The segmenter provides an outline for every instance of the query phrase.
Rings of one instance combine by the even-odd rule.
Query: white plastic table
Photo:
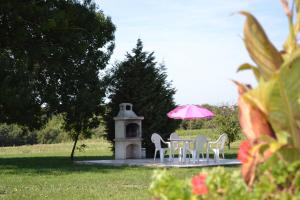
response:
[[[196,141],[193,139],[187,139],[182,138],[178,139],[169,139],[170,143],[170,155],[169,157],[171,162],[171,159],[173,159],[172,156],[172,143],[175,142],[181,142],[183,143],[182,162],[185,162],[186,160],[186,152],[188,149],[190,143],[194,143]]]

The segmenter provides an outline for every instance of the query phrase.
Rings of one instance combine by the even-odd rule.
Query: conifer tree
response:
[[[113,118],[118,114],[119,108],[119,103],[126,102],[132,103],[134,112],[139,116],[144,116],[144,119],[142,123],[142,134],[143,140],[142,144],[146,149],[147,157],[153,156],[154,146],[151,141],[151,137],[152,133],[157,132],[165,139],[178,127],[179,123],[177,120],[169,119],[166,114],[169,111],[175,107],[174,98],[175,90],[167,80],[166,67],[162,64],[157,64],[153,52],[150,53],[143,51],[143,46],[142,41],[138,38],[136,47],[133,49],[131,54],[127,53],[125,60],[116,64],[109,72],[106,78],[108,85],[108,97],[110,101],[107,105],[107,111],[104,119],[106,124],[107,138],[114,146],[114,122]]]

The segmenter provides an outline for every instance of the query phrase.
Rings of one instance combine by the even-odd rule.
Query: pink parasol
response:
[[[195,105],[184,105],[182,106],[178,106],[174,109],[167,113],[167,116],[170,118],[177,119],[188,120],[204,118],[211,118],[215,115],[212,112],[205,108]]]

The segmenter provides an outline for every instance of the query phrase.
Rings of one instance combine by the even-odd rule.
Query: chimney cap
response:
[[[118,119],[143,119],[143,117],[138,117],[132,109],[133,105],[130,103],[123,103],[119,104],[119,106],[120,109],[117,116],[114,118],[115,120]]]

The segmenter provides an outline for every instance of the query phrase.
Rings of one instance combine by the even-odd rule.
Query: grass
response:
[[[217,139],[219,136],[219,134],[213,129],[203,129],[197,130],[197,129],[195,130],[178,130],[177,129],[176,134],[177,132],[180,137],[186,137],[186,138],[190,137],[192,138],[197,136],[198,135],[203,135],[213,140]]]
[[[72,145],[71,143],[63,143],[61,144],[39,145],[12,147],[4,147],[0,148],[0,199],[151,199],[148,189],[154,169],[141,167],[112,167],[81,165],[74,164],[70,161],[69,156]],[[83,142],[88,146],[84,152],[76,152],[76,160],[95,159],[112,159],[112,154],[109,143],[101,139],[96,140],[87,140]],[[197,168],[191,169],[167,169],[173,174],[181,178],[188,178],[195,174],[199,173],[201,169]],[[237,143],[232,144],[233,148],[225,154],[228,157],[236,157]],[[226,169],[231,170],[235,170],[240,167],[231,167]]]

